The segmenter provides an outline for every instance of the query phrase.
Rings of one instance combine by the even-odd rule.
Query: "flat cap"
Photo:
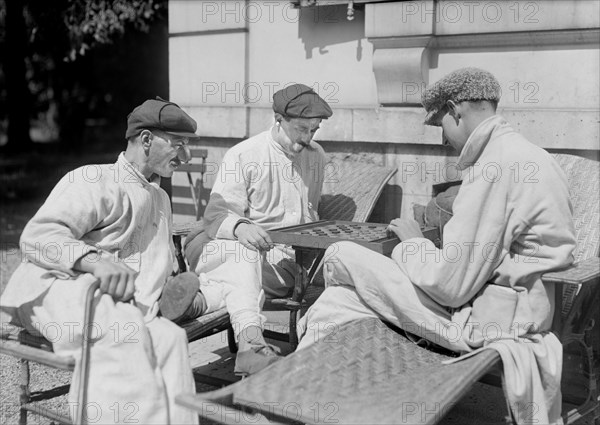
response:
[[[320,97],[313,89],[303,84],[294,84],[274,93],[273,98],[273,110],[281,115],[293,118],[318,118],[327,119],[332,115],[332,111],[327,102]]]
[[[144,129],[157,129],[175,135],[187,137],[198,137],[195,133],[197,126],[196,121],[187,114],[177,104],[158,98],[147,100],[143,103],[135,108],[128,116],[127,121],[126,139],[136,136]]]
[[[484,70],[470,67],[456,70],[445,76],[422,93],[422,102],[423,106],[428,113],[424,123],[428,125],[434,125],[436,116],[444,106],[448,100],[452,100],[456,102],[485,100],[492,101],[499,101],[501,93],[501,89],[499,84],[495,77],[490,73]]]

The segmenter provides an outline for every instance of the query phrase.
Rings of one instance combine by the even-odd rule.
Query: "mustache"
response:
[[[306,148],[310,146],[310,142],[305,144],[306,143],[300,142],[295,142],[298,144]]]

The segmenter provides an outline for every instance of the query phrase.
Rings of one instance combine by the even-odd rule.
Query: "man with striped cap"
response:
[[[76,363],[69,398],[72,407],[77,405],[79,376],[87,372],[81,367],[81,343],[91,337],[86,410],[84,414],[89,421],[104,424],[125,422],[175,424],[198,424],[198,416],[174,402],[177,394],[194,391],[195,385],[190,365],[185,331],[158,314],[159,298],[166,282],[178,282],[182,278],[173,275],[175,262],[172,238],[172,216],[169,196],[160,186],[160,178],[170,178],[176,169],[191,158],[187,145],[188,139],[196,136],[197,122],[176,104],[159,98],[146,100],[128,115],[125,149],[112,164],[94,164],[77,168],[61,178],[44,203],[24,228],[20,242],[23,260],[8,282],[1,299],[2,325],[6,319],[50,340],[56,354],[75,357]],[[93,337],[83,327],[86,293],[97,280],[100,287],[94,298]]]
[[[277,298],[287,296],[293,288],[295,275],[299,272],[293,249],[288,246],[274,245],[267,232],[271,229],[317,221],[326,160],[324,152],[320,145],[312,140],[322,121],[332,115],[331,107],[314,90],[303,84],[293,84],[273,94],[274,125],[268,130],[235,145],[224,156],[204,214],[204,230],[198,234],[188,236],[185,249],[188,260],[200,279],[200,287],[178,281],[167,287],[163,295],[165,306],[175,305],[167,316],[175,320],[188,319],[227,307],[239,347],[234,372],[243,375],[255,373],[280,358],[262,337],[265,319],[260,310],[265,298]],[[170,293],[174,294],[172,303],[166,302]]]

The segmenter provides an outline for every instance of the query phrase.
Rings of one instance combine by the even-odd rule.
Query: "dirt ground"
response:
[[[113,161],[115,156],[88,159],[74,158],[66,161],[56,157],[40,159],[32,165],[31,161],[22,161],[21,165],[0,160],[0,294],[4,289],[9,277],[21,261],[21,254],[18,248],[18,239],[24,226],[39,207],[60,176],[73,165],[106,161]],[[503,424],[506,407],[501,389],[478,383],[469,394],[442,420],[441,424]],[[209,391],[217,388],[206,383],[205,375],[230,381],[235,379],[233,373],[234,356],[228,352],[225,333],[190,343],[190,356],[197,382],[197,391]],[[9,424],[18,423],[18,393],[19,365],[17,359],[0,354],[0,424]],[[36,383],[33,390],[68,384],[70,380],[70,373],[59,371],[38,365],[32,365],[32,381]],[[49,402],[44,402],[45,406],[65,412],[67,407],[65,395]],[[276,327],[285,323],[287,314],[272,313],[268,315],[271,327]],[[29,413],[29,424],[50,424],[52,421]],[[55,167],[56,163],[62,163],[63,167]]]

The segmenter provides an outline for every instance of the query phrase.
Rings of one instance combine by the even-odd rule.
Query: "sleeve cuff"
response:
[[[243,218],[238,217],[240,216],[231,216],[224,219],[216,234],[216,239],[227,239],[234,240],[236,239],[234,235],[234,230],[237,225],[241,223],[246,223],[251,224],[250,220]]]
[[[234,226],[232,232],[234,238],[237,239],[236,230],[239,225],[243,223],[250,224],[251,224],[251,221],[247,219],[241,219],[237,221],[237,222]]]
[[[66,265],[70,274],[75,275],[74,266],[78,261],[89,254],[95,254],[96,258],[101,254],[101,250],[96,247],[82,243],[77,245],[73,247],[74,249],[70,252],[70,256]]]

